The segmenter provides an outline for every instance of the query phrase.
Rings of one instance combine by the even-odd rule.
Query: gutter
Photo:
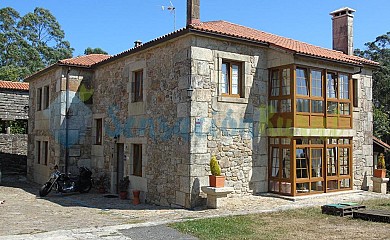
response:
[[[65,173],[68,173],[69,152],[69,109],[68,111],[69,105],[69,90],[70,86],[69,79],[70,67],[68,67],[66,75],[66,92],[65,115]]]

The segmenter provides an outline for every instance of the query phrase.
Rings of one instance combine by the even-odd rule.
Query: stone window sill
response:
[[[247,104],[248,102],[248,98],[229,97],[227,96],[218,96],[218,101],[221,102],[237,103],[240,104]]]

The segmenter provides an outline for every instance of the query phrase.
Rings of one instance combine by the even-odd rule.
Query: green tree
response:
[[[375,41],[366,43],[365,46],[368,48],[365,50],[356,49],[354,54],[374,61],[380,62],[379,68],[373,72],[373,88],[372,95],[373,93],[374,111],[374,135],[381,138],[382,140],[389,141],[390,139],[390,119],[389,117],[390,109],[390,40],[390,32],[385,34],[377,37]]]
[[[87,47],[89,48],[85,49],[84,53],[85,55],[96,54],[105,54],[107,55],[108,53],[102,49],[100,48],[95,48]]]
[[[17,11],[9,7],[0,9],[0,78],[3,80],[21,80],[28,75],[33,73],[47,66],[56,62],[61,59],[72,57],[73,50],[70,46],[69,42],[64,40],[65,34],[56,19],[48,10],[41,8],[36,8],[33,12],[21,17]]]

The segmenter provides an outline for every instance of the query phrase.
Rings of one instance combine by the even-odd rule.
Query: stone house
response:
[[[96,177],[105,174],[110,177],[110,192],[117,192],[117,182],[124,176],[130,175],[130,189],[141,190],[141,200],[166,206],[190,208],[202,203],[203,196],[199,187],[208,185],[209,161],[212,155],[216,156],[226,177],[226,185],[234,188],[233,196],[270,192],[292,196],[364,188],[370,186],[373,167],[372,134],[372,72],[378,64],[352,55],[353,9],[345,8],[332,12],[334,51],[224,21],[200,22],[199,14],[200,10],[199,0],[187,0],[187,27],[143,44],[138,43],[132,48],[114,56],[90,55],[64,60],[27,78],[30,84],[29,177],[38,182],[44,182],[55,163],[67,171],[75,172],[78,166],[89,166]]]

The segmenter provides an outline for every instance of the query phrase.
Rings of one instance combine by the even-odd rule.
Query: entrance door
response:
[[[123,180],[124,174],[124,166],[125,168],[124,159],[124,144],[122,143],[117,143],[116,147],[118,148],[116,150],[117,154],[117,190],[118,194],[119,192],[119,183],[122,178]]]

